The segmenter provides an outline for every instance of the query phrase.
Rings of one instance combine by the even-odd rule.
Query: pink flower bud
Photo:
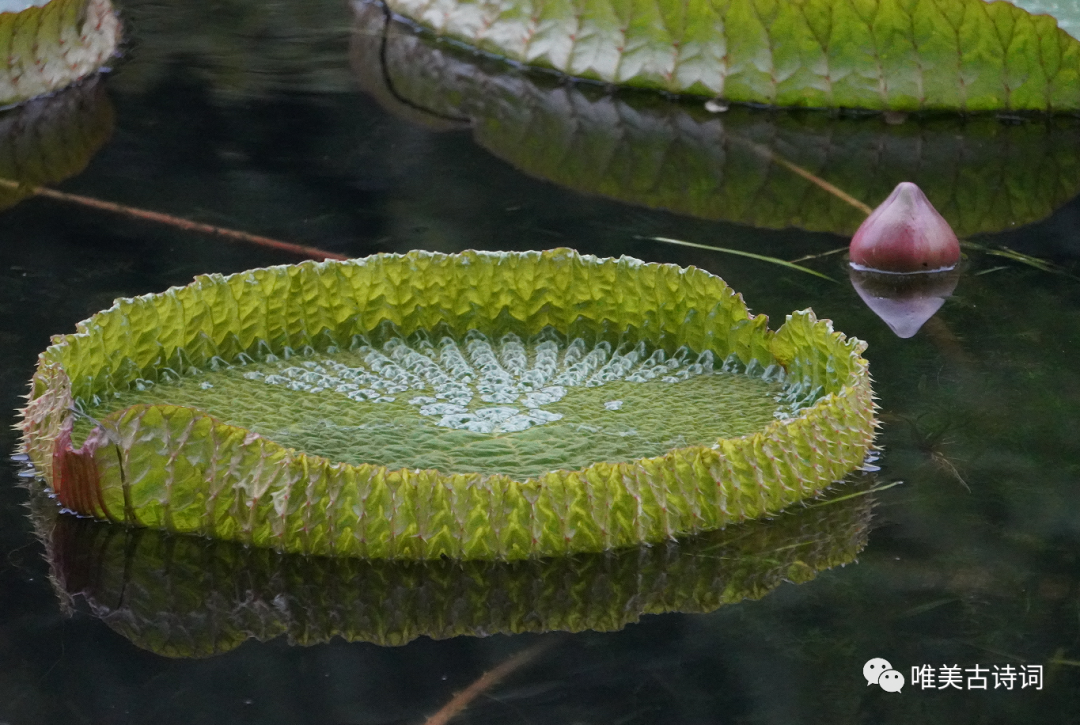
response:
[[[852,239],[849,252],[851,264],[857,268],[896,273],[927,272],[955,267],[960,260],[960,249],[958,240],[948,223],[936,210],[918,186],[910,182],[901,182],[887,199],[863,222]]]

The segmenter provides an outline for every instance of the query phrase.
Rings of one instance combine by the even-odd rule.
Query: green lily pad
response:
[[[976,111],[1072,111],[1080,109],[1080,42],[1057,27],[1052,16],[1034,15],[1009,3],[978,0],[725,0],[689,5],[669,0],[645,5],[624,0],[583,0],[577,3],[545,3],[523,0],[387,0],[389,10],[413,20],[436,35],[521,64],[550,69],[572,77],[637,88],[785,107]]]
[[[851,563],[866,544],[872,505],[871,496],[857,497],[783,514],[771,521],[756,521],[657,546],[627,548],[618,552],[515,562],[403,562],[297,556],[228,542],[111,525],[57,514],[37,501],[35,523],[47,549],[53,582],[61,599],[84,598],[93,614],[139,647],[170,657],[207,657],[229,651],[248,639],[287,638],[290,644],[311,645],[337,638],[394,646],[425,636],[436,639],[528,632],[618,630],[648,614],[709,612],[727,604],[764,597],[784,582],[804,583],[826,569]]]
[[[705,219],[730,221],[765,228],[795,227],[851,236],[866,215],[811,181],[813,175],[873,208],[901,181],[915,181],[961,237],[1010,229],[1042,219],[1080,192],[1080,120],[1065,115],[1019,122],[985,116],[913,115],[900,125],[889,125],[881,116],[835,117],[816,112],[783,112],[734,106],[724,114],[709,114],[701,104],[678,103],[642,93],[614,94],[513,68],[433,41],[400,22],[389,22],[377,5],[359,5],[352,43],[353,68],[362,87],[398,116],[441,129],[455,124],[470,127],[476,143],[524,172],[573,190]]]
[[[118,303],[55,342],[41,357],[22,424],[25,448],[64,506],[83,515],[306,553],[385,558],[509,559],[603,550],[691,534],[775,511],[819,493],[860,464],[874,439],[874,410],[861,342],[844,338],[807,311],[793,314],[775,334],[720,279],[698,269],[581,257],[568,249],[547,252],[382,255],[344,263],[309,263],[199,279],[187,287]]]
[[[293,356],[283,361],[268,353],[258,360],[156,384],[137,380],[137,388],[88,406],[75,428],[74,441],[81,444],[96,420],[138,404],[163,403],[197,408],[229,423],[251,430],[286,446],[345,463],[433,469],[448,473],[500,473],[520,481],[556,469],[582,469],[600,460],[614,463],[661,455],[676,447],[709,444],[718,437],[738,437],[765,427],[779,415],[795,415],[799,408],[778,402],[789,396],[784,384],[739,372],[738,360],[718,361],[710,352],[698,355],[683,347],[668,357],[662,347],[625,343],[616,348],[604,340],[589,346],[581,336],[569,341],[548,328],[527,342],[511,332],[496,341],[473,329],[463,339],[421,331],[405,339],[393,333],[354,340],[349,350]],[[814,402],[809,396],[797,401],[802,407]]]
[[[12,105],[57,91],[98,71],[116,52],[121,32],[120,24],[110,0],[49,0],[41,3],[20,3],[18,8],[0,9],[0,96],[0,106]]]

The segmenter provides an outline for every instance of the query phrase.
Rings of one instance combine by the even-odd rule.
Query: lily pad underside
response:
[[[692,4],[671,0],[644,3],[628,0],[386,0],[389,9],[437,35],[515,63],[549,69],[571,77],[624,86],[782,107],[968,111],[1080,111],[1080,42],[1059,28],[1050,15],[1034,15],[1009,3],[978,0],[709,0]]]
[[[818,494],[860,464],[871,445],[876,424],[862,342],[846,339],[808,311],[793,314],[775,334],[719,278],[697,269],[580,256],[568,249],[545,252],[382,255],[360,260],[261,269],[228,277],[208,276],[162,294],[122,300],[43,352],[22,423],[24,447],[65,508],[96,518],[306,553],[381,558],[512,559],[602,550],[667,540],[769,513]]]
[[[110,0],[49,0],[45,2],[32,4],[17,12],[0,12],[0,107],[9,106],[57,91],[97,72],[116,53],[121,34],[121,26]]]
[[[610,93],[589,85],[561,83],[549,74],[532,73],[438,42],[403,22],[390,20],[378,5],[358,4],[351,46],[352,67],[361,87],[397,116],[438,129],[468,126],[477,144],[525,173],[576,191],[709,220],[722,220],[764,228],[794,227],[852,236],[866,213],[814,182],[823,180],[872,209],[903,180],[918,184],[960,237],[1008,230],[1043,219],[1080,192],[1080,119],[1062,115],[1024,120],[948,114],[913,115],[900,125],[890,125],[879,115],[840,117],[825,113],[733,107],[724,114],[708,113],[700,103],[675,103],[647,93]]]
[[[826,569],[851,563],[866,544],[872,506],[871,496],[858,496],[657,546],[627,548],[618,552],[515,562],[385,561],[299,556],[227,542],[112,525],[61,515],[40,506],[34,521],[45,543],[54,583],[62,600],[84,598],[92,613],[138,646],[164,656],[190,658],[223,654],[250,638],[265,641],[284,636],[290,644],[313,645],[337,638],[398,647],[423,635],[435,639],[530,632],[619,630],[647,615],[672,612],[703,613],[747,599],[760,599],[785,582],[804,583]]]

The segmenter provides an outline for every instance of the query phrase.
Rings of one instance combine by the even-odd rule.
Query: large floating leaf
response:
[[[984,116],[912,118],[894,127],[880,117],[832,118],[820,113],[767,111],[736,107],[724,114],[709,114],[701,106],[668,102],[644,94],[606,94],[586,86],[564,84],[436,44],[398,23],[388,24],[379,6],[360,4],[353,42],[353,65],[362,86],[390,110],[409,119],[437,125],[470,123],[477,143],[527,173],[575,190],[712,220],[724,220],[771,228],[793,227],[851,235],[866,215],[793,170],[792,165],[837,187],[872,207],[883,200],[900,181],[916,181],[960,236],[1010,229],[1041,219],[1080,192],[1080,120],[1061,116],[1016,123]]]
[[[572,3],[535,0],[388,0],[389,8],[440,35],[512,61],[550,69],[575,77],[634,87],[788,107],[982,111],[1003,110],[1080,111],[1080,42],[1058,28],[1052,16],[1033,15],[1008,3],[979,0],[718,0],[689,4],[668,0],[646,3],[629,0],[581,0]]]
[[[94,78],[51,96],[38,99],[0,113],[0,209],[13,205],[32,192],[34,186],[53,184],[80,173],[112,134],[115,113],[101,82]],[[16,186],[2,182],[16,182]]]
[[[120,26],[110,0],[50,0],[40,3],[23,2],[18,12],[0,12],[0,106],[15,104],[59,90],[99,70],[115,54],[120,36]]]
[[[519,562],[401,562],[297,556],[230,543],[98,523],[56,514],[54,506],[36,517],[60,597],[84,597],[94,614],[140,647],[171,657],[205,657],[228,651],[249,638],[264,640],[285,636],[291,644],[311,645],[335,638],[400,646],[420,636],[442,638],[506,633],[621,629],[646,614],[711,611],[723,605],[764,596],[785,581],[806,582],[825,569],[852,562],[865,545],[871,510],[870,496],[857,497],[784,514],[769,522],[751,522],[659,546],[627,548],[614,554],[593,554]]]
[[[199,278],[190,286],[119,303],[88,320],[42,353],[23,421],[24,446],[65,507],[88,516],[308,553],[387,558],[509,559],[608,549],[705,531],[771,512],[817,494],[858,466],[872,443],[875,421],[862,342],[846,339],[808,311],[793,314],[775,334],[718,278],[698,269],[578,256],[568,249],[547,252],[382,255],[343,263],[306,264]],[[98,422],[83,441],[74,426],[73,407],[92,411]],[[139,401],[149,387],[158,402]]]

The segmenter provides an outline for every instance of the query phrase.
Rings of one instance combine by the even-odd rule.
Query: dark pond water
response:
[[[807,307],[865,341],[881,409],[881,471],[858,485],[882,490],[677,550],[548,568],[392,570],[373,565],[287,562],[249,551],[118,534],[90,525],[67,526],[45,546],[36,535],[14,465],[0,488],[0,723],[422,723],[483,674],[509,661],[511,670],[456,717],[459,723],[1064,723],[1080,721],[1080,283],[1080,129],[1072,120],[928,119],[889,127],[881,119],[772,114],[736,108],[723,115],[503,73],[495,65],[428,46],[338,2],[171,2],[132,0],[123,6],[130,40],[111,75],[53,101],[67,104],[45,130],[9,113],[5,147],[50,168],[56,189],[355,256],[387,251],[575,248],[583,252],[703,267],[723,277],[775,325],[790,311]],[[30,198],[10,206],[0,220],[0,411],[0,449],[15,450],[15,409],[48,339],[120,297],[161,290],[201,274],[298,261],[301,257],[54,199]],[[838,254],[805,262],[830,281],[760,260],[652,241],[666,237],[790,260],[843,248],[860,215],[778,161],[783,158],[874,206],[901,179],[918,180],[972,246],[955,292],[917,335],[901,340],[858,298]],[[865,684],[863,663],[884,657],[909,680],[900,694]],[[926,665],[936,674],[932,688],[912,683],[911,668]],[[1002,255],[1003,248],[1042,258],[1051,271]],[[1007,687],[1002,675],[1022,668],[1032,681]],[[960,668],[958,686],[939,688],[951,667]],[[62,586],[88,596],[59,597]]]

